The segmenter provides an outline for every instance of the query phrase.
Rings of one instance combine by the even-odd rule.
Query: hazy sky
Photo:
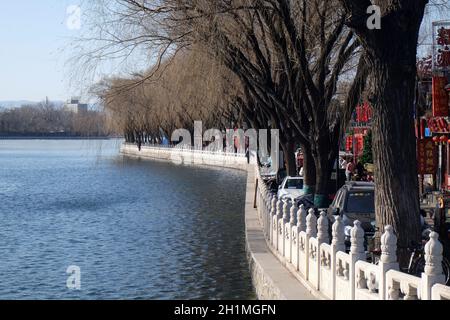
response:
[[[80,30],[68,27],[69,15],[66,10],[71,6],[77,5],[84,0],[29,0],[11,1],[1,0],[0,11],[0,100],[31,100],[36,101],[43,100],[47,96],[53,100],[65,100],[80,93],[77,89],[70,85],[69,80],[71,71],[73,71],[67,63],[70,54],[69,45],[72,39],[79,36]],[[425,25],[431,25],[431,20],[435,18],[435,14],[425,20]],[[81,19],[81,33],[83,29],[83,23]],[[422,51],[428,48],[421,46]]]
[[[69,42],[69,38],[76,36],[78,31],[69,29],[66,23],[68,6],[77,4],[78,0],[23,0],[19,1],[1,1],[0,8],[0,100],[17,100],[22,99],[39,101],[47,96],[54,100],[65,100],[72,95],[77,95],[68,86],[68,81],[65,81],[65,55],[60,52]]]

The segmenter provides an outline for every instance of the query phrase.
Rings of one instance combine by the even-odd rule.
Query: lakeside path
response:
[[[269,247],[264,236],[263,228],[256,209],[254,207],[255,177],[255,170],[254,165],[247,165],[247,158],[240,159],[230,162],[209,156],[207,160],[197,165],[209,167],[227,167],[247,172],[246,202],[245,209],[245,228],[247,253],[254,286],[259,300],[318,300],[323,299],[311,289],[302,284],[280,261],[275,255]],[[128,144],[123,144],[121,150],[122,155],[143,159],[163,161],[171,161],[170,149],[164,149],[144,147],[140,152],[136,146]]]

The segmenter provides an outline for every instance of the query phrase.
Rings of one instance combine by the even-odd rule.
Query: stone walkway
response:
[[[257,211],[254,207],[255,181],[254,168],[248,169],[248,175],[246,205],[246,227],[247,245],[254,285],[259,299],[262,300],[318,300],[322,298],[314,296],[306,287],[304,287],[300,282],[276,257],[269,248],[264,235],[263,229],[259,220]]]

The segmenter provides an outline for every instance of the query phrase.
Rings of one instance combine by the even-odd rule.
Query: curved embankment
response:
[[[205,152],[186,151],[168,148],[150,147],[142,147],[140,152],[135,145],[125,144],[120,148],[123,155],[144,159],[148,159],[173,162],[179,164],[201,166],[209,166],[230,168],[245,171],[247,172],[247,184],[245,214],[246,242],[248,256],[253,282],[257,295],[260,300],[307,300],[320,299],[320,296],[316,295],[314,291],[306,289],[299,281],[277,258],[267,244],[264,234],[262,225],[255,207],[255,193],[256,187],[255,166],[247,164],[247,160],[244,156],[228,155],[221,155]]]

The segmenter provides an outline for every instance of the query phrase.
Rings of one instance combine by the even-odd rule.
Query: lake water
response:
[[[158,162],[142,161],[125,158],[119,155],[120,141],[47,140],[0,140],[0,299],[176,299],[255,299],[245,251],[244,217],[245,191],[245,174],[234,170],[189,168]],[[69,276],[66,272],[69,266],[78,266],[81,272],[81,290],[71,290],[66,286]]]

